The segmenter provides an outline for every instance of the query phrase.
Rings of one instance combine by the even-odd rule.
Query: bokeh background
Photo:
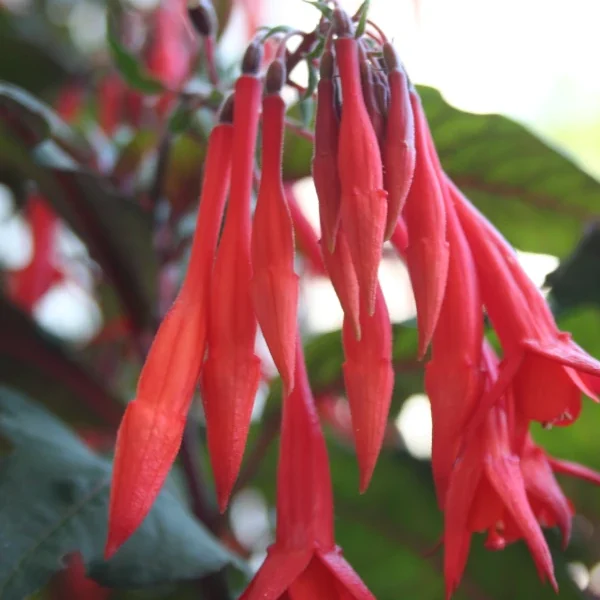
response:
[[[507,0],[501,2],[474,0],[372,0],[370,16],[396,44],[413,82],[437,89],[448,104],[467,113],[503,115],[521,124],[585,173],[600,178],[600,44],[598,34],[600,4],[594,0]],[[337,504],[339,540],[351,562],[381,600],[441,598],[440,554],[425,558],[439,536],[441,519],[432,496],[428,461],[431,447],[431,422],[427,397],[421,392],[419,371],[399,373],[400,389],[394,402],[396,438],[392,436],[368,495],[360,498],[356,492],[356,471],[350,450],[342,440],[331,448]],[[107,65],[105,3],[91,0],[5,0],[0,3],[0,77],[50,101],[72,65],[84,63],[91,69]],[[37,323],[77,352],[103,330],[103,312],[92,290],[95,266],[82,242],[66,226],[60,236],[60,253],[72,276],[49,290],[32,310]],[[536,284],[543,288],[547,277],[575,248],[575,242],[600,215],[600,185],[594,197],[589,182],[584,185],[590,198],[587,217],[560,230],[561,209],[571,218],[569,194],[577,194],[577,186],[564,185],[563,204],[523,213],[508,209],[508,217],[497,225],[517,247],[523,267]],[[564,554],[557,551],[557,563],[565,572],[565,598],[600,597],[600,492],[587,483],[565,481],[565,488],[577,508],[572,548]],[[547,588],[539,588],[531,562],[521,546],[494,555],[477,548],[459,598],[517,598],[552,597]],[[272,537],[274,448],[254,481],[236,496],[229,514],[232,533],[257,568]],[[235,6],[219,47],[222,63],[233,62],[243,50],[246,30],[258,24],[287,24],[310,31],[316,22],[316,9],[298,0],[244,1]],[[306,278],[302,292],[304,328],[318,343],[309,357],[325,379],[328,365],[342,362],[336,331],[341,327],[342,313],[330,283],[321,277]],[[600,469],[600,410],[588,401],[579,423],[567,430],[536,431],[536,436],[553,453]],[[31,235],[8,186],[0,184],[0,266],[9,272],[27,265],[31,257]],[[391,255],[381,266],[382,286],[401,339],[416,312],[404,265]],[[564,328],[573,330],[577,340],[595,356],[600,356],[600,307],[588,298],[563,304],[558,310]],[[317,204],[312,182],[307,177],[293,184],[306,216],[318,228]],[[478,141],[478,158],[455,160],[502,164],[496,157],[497,146],[510,143],[492,132]],[[447,131],[441,159],[450,161],[460,154],[460,136]],[[266,389],[258,400],[255,416],[257,434],[268,394]],[[156,0],[130,0],[131,7],[150,12]],[[309,77],[300,66],[295,78],[301,84]],[[551,167],[536,177],[553,178]],[[353,11],[360,3],[348,1],[343,5]],[[562,189],[560,168],[555,188]],[[493,193],[483,204],[496,202]],[[432,91],[432,107],[439,100]],[[254,6],[248,13],[241,4]]]

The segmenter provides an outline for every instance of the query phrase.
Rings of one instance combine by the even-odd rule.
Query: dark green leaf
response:
[[[118,425],[122,412],[119,401],[79,363],[68,353],[58,341],[35,325],[31,319],[0,296],[0,381],[34,396],[39,397],[55,412],[77,424],[96,425],[99,420],[113,427]]]
[[[137,90],[146,94],[158,94],[164,91],[164,87],[162,83],[150,75],[136,57],[130,52],[120,43],[118,33],[118,24],[122,10],[119,0],[112,0],[108,2],[107,17],[107,44],[116,67],[122,76],[129,85]]]
[[[101,558],[105,541],[110,473],[110,464],[87,450],[72,433],[41,408],[5,388],[0,391],[0,433],[13,443],[13,451],[0,467],[0,528],[4,540],[10,541],[10,552],[4,552],[0,567],[0,596],[8,600],[20,600],[44,585],[51,575],[63,568],[62,560],[65,555],[77,550],[81,551],[91,576],[104,585],[112,587],[138,587],[194,579],[219,570],[230,564],[240,565],[234,556],[227,552],[167,489],[161,493],[150,514],[136,533],[108,563]]]
[[[545,284],[551,287],[551,301],[558,311],[566,310],[585,304],[593,304],[600,308],[600,224],[595,224],[588,229],[571,255],[564,259],[556,270],[547,276]]]
[[[427,87],[418,87],[444,168],[463,191],[518,249],[564,256],[574,247],[587,223],[598,217],[600,204],[600,184],[560,152],[546,144],[521,125],[499,115],[475,115],[457,110],[446,103],[438,91]]]
[[[66,147],[71,149],[86,161],[91,161],[93,157],[93,152],[90,146],[81,136],[77,134],[48,106],[24,90],[12,84],[0,82],[0,122],[4,127],[5,132],[21,142],[28,148],[33,148],[41,142],[51,136]]]
[[[365,32],[367,19],[370,6],[370,0],[364,0],[358,11],[359,21],[356,30],[355,36],[358,40]]]
[[[60,85],[79,67],[81,57],[68,52],[54,39],[50,41],[47,29],[40,26],[38,11],[29,11],[30,14],[13,15],[6,9],[0,9],[0,79],[22,87],[33,93],[40,93]]]

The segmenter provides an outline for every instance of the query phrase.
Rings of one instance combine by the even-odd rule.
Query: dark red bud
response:
[[[286,80],[286,68],[284,62],[281,60],[275,60],[270,65],[267,71],[265,79],[265,88],[267,94],[277,94],[281,91]]]
[[[388,71],[392,71],[400,69],[400,62],[397,54],[392,44],[386,41],[383,46],[383,54],[386,66]]]
[[[256,75],[259,71],[263,56],[264,50],[262,44],[257,41],[253,41],[249,45],[246,50],[242,60],[242,73],[248,75]]]
[[[199,34],[204,37],[208,37],[214,35],[218,28],[218,22],[215,10],[210,0],[188,0],[188,15],[194,27]]]
[[[233,123],[234,107],[234,95],[232,92],[224,101],[221,106],[219,113],[219,122],[224,123]]]
[[[342,10],[338,8],[333,11],[333,24],[335,33],[340,37],[353,37],[354,33],[354,28],[351,20],[349,16]]]
[[[334,58],[332,52],[327,49],[323,54],[320,61],[320,78],[325,80],[329,80],[333,79],[334,71]]]

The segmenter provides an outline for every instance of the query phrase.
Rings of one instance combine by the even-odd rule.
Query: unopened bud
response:
[[[265,88],[267,94],[278,94],[282,89],[286,79],[286,68],[284,62],[281,60],[276,60],[272,62],[267,71],[265,79]]]
[[[188,0],[188,15],[194,27],[199,34],[204,37],[214,36],[218,28],[218,22],[215,10],[211,1],[209,0]]]
[[[398,70],[400,62],[397,54],[392,44],[386,41],[383,46],[383,54],[385,62],[388,72],[391,71]]]
[[[320,63],[320,75],[321,79],[328,80],[333,79],[334,71],[334,58],[332,52],[326,49],[321,58]]]
[[[221,106],[219,113],[219,122],[224,123],[233,123],[234,107],[234,94],[232,93],[225,99]]]
[[[333,20],[334,30],[336,34],[340,37],[353,37],[354,33],[354,28],[352,22],[350,18],[343,10],[339,9],[335,9],[333,12]]]
[[[253,41],[248,46],[243,56],[241,68],[243,74],[251,75],[255,75],[258,73],[263,56],[263,47],[261,43],[257,41]]]

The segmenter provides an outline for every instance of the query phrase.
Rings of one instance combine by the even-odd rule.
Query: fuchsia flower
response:
[[[600,363],[588,355],[571,340],[570,335],[559,332],[548,307],[540,293],[519,266],[514,251],[486,219],[472,207],[453,184],[449,181],[448,186],[463,228],[473,252],[481,287],[482,299],[502,344],[505,354],[499,378],[479,404],[477,414],[473,420],[474,425],[480,421],[506,388],[512,381],[518,409],[529,419],[558,425],[570,423],[578,417],[581,407],[581,393],[594,397],[581,378],[580,372],[600,376]]]
[[[333,80],[334,68],[334,60],[331,52],[327,49],[321,58],[320,67],[320,79],[318,85],[318,96],[316,112],[314,146],[314,152],[312,160],[312,175],[318,198],[322,238],[326,249],[331,253],[334,251],[341,217],[340,206],[341,193],[340,180],[337,167],[339,124],[335,106],[335,88]]]
[[[390,93],[390,100],[387,113],[386,132],[383,149],[385,189],[388,193],[388,204],[385,239],[390,239],[393,233],[406,200],[414,175],[416,160],[415,135],[415,121],[411,104],[407,74],[401,66],[393,46],[389,43],[384,43],[383,50],[388,74],[387,74]]]
[[[345,317],[343,329],[343,342],[345,358],[343,369],[346,391],[351,410],[357,456],[360,470],[360,489],[363,493],[369,485],[384,438],[393,389],[394,373],[391,362],[392,341],[391,336],[391,324],[386,304],[380,287],[378,286],[374,314],[370,317],[365,309],[361,310],[361,340],[356,339],[354,328],[350,320]]]
[[[252,298],[251,229],[250,205],[254,164],[254,152],[259,124],[262,83],[257,74],[261,56],[260,45],[250,45],[243,60],[243,73],[236,82],[234,101],[232,168],[231,190],[224,227],[215,261],[210,298],[208,341],[208,356],[203,370],[202,385],[204,410],[206,415],[208,444],[220,510],[224,510],[239,470],[246,442],[251,414],[261,375],[260,361],[254,350],[257,326]]]
[[[425,387],[431,403],[433,429],[432,444],[432,467],[439,502],[442,508],[449,476],[458,453],[463,430],[474,411],[482,391],[481,352],[483,333],[483,319],[478,280],[472,255],[443,181],[442,180],[447,220],[447,236],[450,247],[447,285],[437,326],[432,339],[432,357],[426,366]]]
[[[518,457],[513,453],[508,413],[512,399],[509,395],[504,397],[504,402],[494,407],[488,413],[485,421],[468,442],[452,473],[445,502],[445,521],[444,542],[445,546],[444,569],[448,599],[452,595],[462,576],[469,551],[471,534],[477,531],[490,530],[494,541],[498,528],[506,523],[515,528],[528,545],[542,581],[547,577],[557,590],[551,555],[528,500],[525,482],[521,472]],[[483,354],[486,382],[488,388],[493,384],[497,376],[497,360],[490,346],[485,345]]]
[[[223,121],[212,130],[208,145],[204,180],[188,272],[178,297],[158,329],[140,376],[135,400],[128,405],[117,436],[109,512],[109,530],[105,556],[109,559],[139,526],[149,511],[165,480],[180,447],[185,421],[204,358],[207,329],[207,316],[211,274],[216,245],[229,183],[231,166],[232,125]],[[226,122],[230,116],[227,104],[221,116]]]
[[[309,385],[301,344],[298,340],[296,350],[296,384],[293,391],[284,401],[281,434],[281,442],[277,478],[277,527],[275,543],[270,547],[266,559],[253,580],[239,600],[315,600],[319,599],[336,600],[373,600],[373,596],[343,558],[340,549],[335,545],[333,531],[333,500],[326,445],[320,427]]]
[[[282,183],[282,162],[285,104],[279,93],[285,79],[285,67],[281,61],[274,61],[266,76],[267,94],[263,101],[262,156],[262,172],[252,230],[252,265],[253,269],[252,292],[256,316],[274,361],[283,380],[285,397],[294,388],[294,359],[296,338],[299,278],[294,271],[294,234],[292,222]]]
[[[403,213],[409,237],[406,253],[406,259],[417,306],[417,318],[419,333],[419,356],[423,357],[432,338],[440,315],[448,276],[449,250],[446,238],[446,220],[443,192],[436,172],[434,159],[428,145],[428,125],[418,96],[415,91],[411,91],[411,104],[415,118],[416,136],[415,140],[417,155],[414,176],[406,201]]]
[[[378,141],[366,109],[361,88],[357,42],[348,30],[344,28],[344,17],[339,17],[338,22],[338,37],[334,43],[342,90],[343,104],[338,143],[338,169],[341,186],[341,207],[342,223],[347,239],[358,281],[363,304],[371,316],[375,309],[378,269],[381,258],[387,210],[387,193],[383,188],[382,162]]]

